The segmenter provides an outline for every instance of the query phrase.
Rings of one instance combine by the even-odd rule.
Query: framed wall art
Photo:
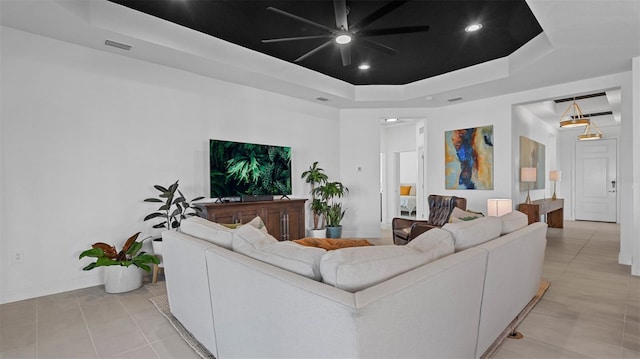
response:
[[[493,173],[493,125],[479,127],[447,131],[445,131],[445,189],[491,190],[494,188]]]
[[[520,188],[539,189],[545,189],[545,145],[520,135],[520,168],[527,167],[532,167],[536,168],[536,182],[531,183],[520,181]]]

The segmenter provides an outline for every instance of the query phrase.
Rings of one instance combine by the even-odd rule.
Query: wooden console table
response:
[[[546,215],[546,222],[550,228],[563,228],[563,206],[564,202],[563,199],[554,199],[556,200],[550,199],[542,199],[533,201],[529,204],[523,203],[519,204],[518,210],[528,216],[528,222],[529,224],[540,221],[541,215]]]
[[[306,199],[280,199],[282,200],[247,202],[211,203],[204,203],[194,204],[203,210],[201,216],[211,221],[221,223],[247,223],[255,217],[260,216],[265,224],[267,232],[279,240],[293,240],[305,237],[305,208],[304,206]]]

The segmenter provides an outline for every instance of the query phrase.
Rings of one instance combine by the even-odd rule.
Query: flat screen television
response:
[[[211,198],[223,199],[221,198],[277,195],[284,196],[291,195],[291,147],[227,141],[211,139],[209,144],[210,178],[210,192]]]

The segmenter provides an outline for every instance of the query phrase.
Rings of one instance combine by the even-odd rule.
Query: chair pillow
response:
[[[319,265],[322,256],[326,251],[320,248],[302,246],[289,242],[279,242],[272,236],[265,232],[250,225],[246,225],[237,229],[233,235],[233,250],[252,258],[275,266],[304,276],[316,280],[321,280]]]
[[[481,213],[465,210],[463,210],[457,207],[454,207],[450,216],[450,223],[453,223],[463,221],[467,221],[483,217],[483,214]]]
[[[371,247],[360,247],[346,248],[330,251],[323,255],[320,266],[323,282],[341,289],[351,292],[356,292],[384,281],[454,252],[453,240],[449,232],[432,229],[421,235],[405,246],[386,245]]]
[[[497,217],[484,217],[471,221],[466,221],[454,223],[447,223],[441,228],[448,231],[453,235],[455,250],[457,252],[477,245],[496,238],[501,235],[502,227],[502,220]]]
[[[502,221],[502,229],[501,234],[504,235],[515,231],[524,227],[528,225],[528,217],[524,213],[517,211],[513,211],[499,217]]]
[[[192,236],[215,244],[228,249],[232,249],[232,235],[234,230],[217,223],[209,221],[203,218],[194,216],[186,219],[181,222],[180,229],[181,232]]]

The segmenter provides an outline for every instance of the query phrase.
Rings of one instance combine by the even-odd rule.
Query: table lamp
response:
[[[520,173],[520,178],[522,182],[528,182],[527,190],[528,192],[527,197],[525,202],[526,204],[530,204],[532,203],[530,197],[530,183],[535,182],[536,182],[537,172],[536,168],[534,167],[522,167]]]
[[[561,171],[559,170],[551,170],[549,174],[549,180],[554,182],[554,189],[552,197],[553,200],[557,199],[556,198],[556,182],[561,180]]]
[[[503,215],[512,211],[512,199],[487,199],[487,212],[488,216],[493,216],[498,217]]]

